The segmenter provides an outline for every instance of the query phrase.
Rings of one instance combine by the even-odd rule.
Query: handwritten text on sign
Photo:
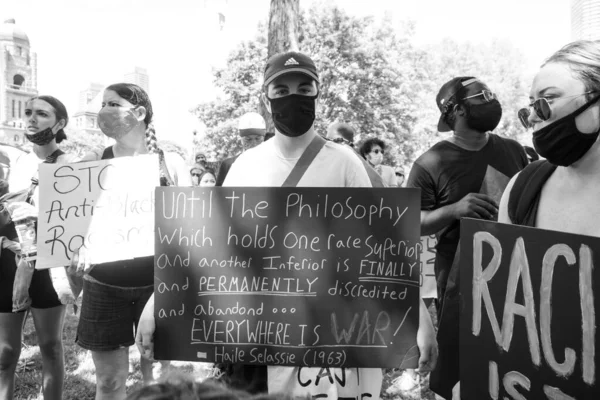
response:
[[[515,399],[600,399],[596,368],[598,364],[595,309],[599,306],[598,293],[600,278],[594,267],[600,264],[598,254],[600,239],[596,238],[467,219],[461,222],[461,297],[464,305],[460,319],[461,341],[461,383],[462,399],[499,399],[509,397]]]
[[[156,358],[253,364],[354,367],[382,367],[415,366],[417,360],[416,335],[419,313],[419,256],[421,252],[419,233],[419,197],[417,189],[402,189],[402,195],[385,189],[249,188],[158,188],[156,196],[155,311],[157,325],[155,347]]]
[[[73,252],[84,244],[88,250],[93,263],[100,263],[153,255],[154,203],[154,189],[159,184],[158,159],[154,154],[132,157],[126,157],[107,160],[64,165],[48,164],[40,164],[40,197],[38,228],[38,255],[37,268],[46,268],[68,265]]]
[[[421,271],[421,287],[420,291],[422,299],[429,298],[437,298],[437,285],[435,277],[435,271],[434,264],[435,266],[436,248],[437,240],[435,235],[421,236],[422,251],[420,259]]]

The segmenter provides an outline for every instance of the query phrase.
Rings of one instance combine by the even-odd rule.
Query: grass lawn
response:
[[[89,352],[80,348],[74,343],[78,319],[69,308],[66,319],[64,333],[65,363],[66,372],[64,396],[64,400],[93,400],[95,395],[95,378],[93,361]],[[26,322],[24,333],[23,347],[17,369],[15,385],[15,400],[44,400],[40,393],[42,364],[32,319],[29,317]],[[399,399],[414,400],[418,399],[429,400],[435,400],[435,396],[428,388],[428,381],[427,376],[421,383],[421,387],[416,387],[413,391],[400,393],[395,390],[388,390],[394,377],[398,375],[399,371],[386,370],[381,398],[386,400]],[[211,373],[211,364],[202,363],[182,362],[172,362],[172,368],[189,374],[202,380]],[[127,383],[128,392],[139,387],[142,383],[139,360],[139,353],[133,345],[130,349],[130,373]]]

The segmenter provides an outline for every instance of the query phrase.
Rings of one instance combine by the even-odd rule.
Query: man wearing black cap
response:
[[[458,283],[448,277],[456,254],[460,236],[459,223],[463,217],[497,220],[498,204],[502,194],[511,177],[528,164],[524,148],[514,140],[503,138],[491,132],[498,126],[502,115],[502,108],[496,97],[484,83],[473,77],[457,77],[442,86],[436,98],[437,105],[441,113],[438,125],[439,132],[452,132],[452,136],[437,143],[417,159],[412,168],[406,186],[421,188],[421,236],[436,234],[438,240],[435,270],[438,289],[437,311],[442,314],[438,335],[440,354],[437,368],[432,374],[430,386],[437,393],[449,399],[453,385],[458,381],[458,319],[450,320],[451,332],[446,331],[444,315],[454,315],[446,309],[459,306],[456,300],[448,300],[451,292],[456,294]],[[448,304],[443,304],[447,290],[447,295]]]
[[[319,80],[315,65],[309,57],[297,52],[279,53],[269,59],[265,68],[263,100],[272,117],[275,128],[275,137],[241,154],[230,169],[223,186],[256,187],[276,187],[290,181],[291,172],[302,170],[295,182],[288,186],[321,187],[371,187],[369,177],[360,159],[350,147],[326,141],[316,133],[313,126],[318,102]],[[383,377],[381,368],[353,368],[340,371],[333,368],[302,368],[302,377],[312,379],[313,385],[307,385],[305,381],[299,381],[299,368],[268,366],[268,391],[275,393],[282,392],[301,397],[311,396],[334,398],[342,397],[363,398],[379,398]],[[433,326],[425,305],[421,302],[419,327],[417,337],[420,353],[419,364],[422,369],[432,369],[437,357],[437,348]],[[155,327],[153,297],[146,305],[138,326],[136,341],[141,352],[147,356],[152,356],[152,339]],[[265,368],[253,366],[233,366],[234,378],[248,379],[245,389],[255,392],[266,391],[267,381]],[[315,151],[310,162],[298,162],[308,148]],[[338,377],[345,376],[343,383],[320,374],[325,370]]]
[[[273,56],[267,63],[265,74],[263,100],[273,119],[276,132],[273,139],[243,153],[229,171],[224,186],[281,186],[284,182],[305,150],[313,145],[313,141],[323,141],[321,149],[305,170],[296,186],[337,187],[372,187],[371,181],[362,161],[351,147],[326,141],[316,134],[313,126],[319,93],[319,78],[313,61],[306,55],[294,51]],[[268,368],[269,392],[287,392],[296,396],[322,396],[325,392],[329,398],[350,396],[354,398],[365,396],[379,398],[382,382],[382,370],[372,368],[348,369],[344,372],[336,371],[337,377],[345,373],[345,385],[340,386],[332,380],[318,378],[321,368],[302,368],[302,376],[320,384],[307,385],[299,380],[299,368],[273,366]],[[437,352],[430,318],[423,304],[419,332],[421,356],[420,364],[423,369],[434,364]]]

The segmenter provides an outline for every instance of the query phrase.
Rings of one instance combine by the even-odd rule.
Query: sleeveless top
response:
[[[89,274],[93,278],[102,283],[119,287],[141,287],[154,285],[154,256],[146,256],[132,259],[105,263],[96,265]],[[105,160],[115,158],[112,146],[105,149],[102,155],[101,159]],[[163,171],[161,171],[161,186],[169,186],[168,180],[164,178]],[[161,160],[161,169],[163,168],[164,156]]]

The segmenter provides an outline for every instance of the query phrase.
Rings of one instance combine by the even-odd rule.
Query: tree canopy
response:
[[[336,5],[314,4],[309,8],[300,10],[299,37],[299,50],[311,56],[319,68],[320,95],[315,128],[321,134],[325,134],[328,125],[336,121],[350,123],[358,132],[357,141],[372,137],[379,137],[388,143],[386,164],[408,167],[423,152],[442,137],[436,130],[439,112],[435,103],[436,94],[443,83],[456,76],[476,76],[486,83],[498,96],[504,110],[502,121],[496,132],[515,139],[524,132],[516,116],[516,110],[525,103],[527,90],[522,71],[523,55],[507,43],[496,41],[488,44],[459,43],[446,38],[437,44],[417,46],[414,42],[414,26],[407,21],[398,29],[389,16],[379,20],[374,18],[352,16]],[[255,38],[241,42],[228,58],[226,67],[214,70],[214,84],[222,91],[218,99],[198,105],[193,112],[207,127],[206,134],[201,143],[210,157],[220,159],[239,153],[242,149],[237,136],[237,119],[247,111],[259,111],[263,69],[267,56],[267,35],[264,23],[259,25]]]

